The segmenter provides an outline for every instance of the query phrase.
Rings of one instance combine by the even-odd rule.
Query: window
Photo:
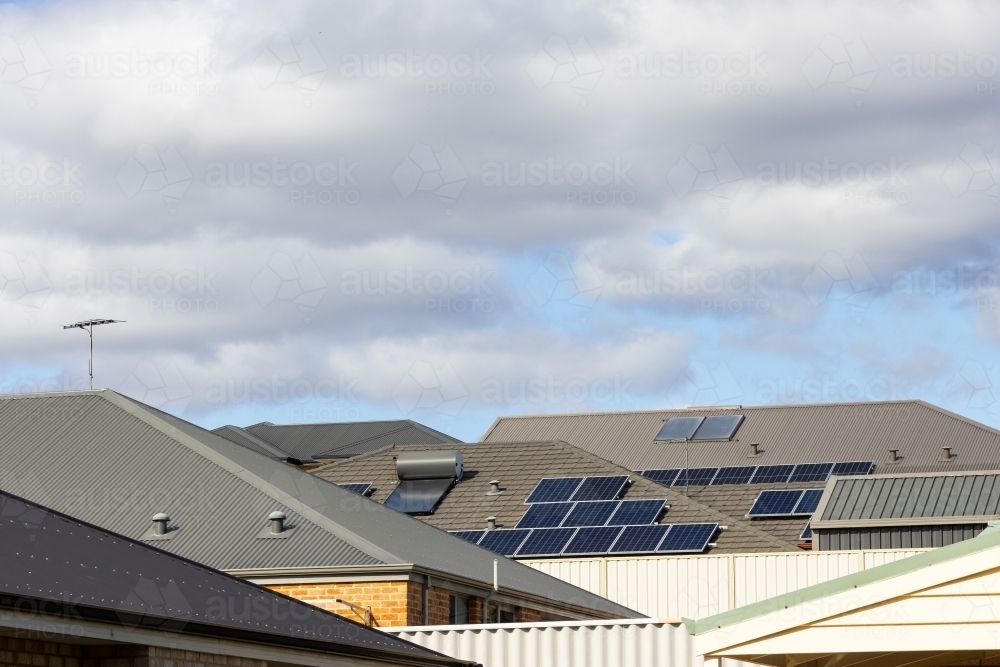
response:
[[[451,595],[449,597],[449,625],[469,624],[469,602],[467,598]]]
[[[489,605],[487,612],[487,623],[511,623],[515,622],[515,614],[513,609],[505,608],[499,608],[494,605]]]

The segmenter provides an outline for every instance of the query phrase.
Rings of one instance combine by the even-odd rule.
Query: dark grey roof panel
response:
[[[212,430],[211,432],[250,449],[270,458],[297,464],[313,462],[309,459],[301,460],[257,437],[242,428],[230,425],[226,425]]]
[[[755,464],[764,465],[853,461],[875,461],[877,473],[927,472],[1000,469],[1000,431],[920,401],[891,401],[866,403],[712,408],[564,415],[548,415],[498,418],[482,438],[484,442],[562,440],[632,470],[683,468],[686,450],[684,442],[654,442],[655,436],[669,417],[744,414],[745,419],[732,441],[689,442],[690,468]],[[902,460],[887,466],[888,449],[898,449]],[[751,443],[759,443],[761,454],[754,459],[747,456]],[[942,447],[951,446],[956,457],[942,462]]]
[[[962,472],[958,473],[838,478],[833,478],[828,484],[813,524],[814,531],[834,527],[849,527],[892,525],[918,525],[924,523],[979,523],[1000,513],[1000,472]]]
[[[80,615],[95,616],[83,610],[104,610],[125,623],[158,626],[168,625],[173,631],[208,631],[217,628],[248,633],[251,640],[266,642],[279,637],[310,641],[313,647],[342,653],[345,646],[361,647],[369,654],[375,650],[400,652],[414,656],[444,658],[423,648],[304,603],[67,516],[0,491],[0,591],[9,596],[62,603],[70,602]],[[231,614],[227,610],[255,610],[252,615]],[[440,662],[461,663],[443,658]]]

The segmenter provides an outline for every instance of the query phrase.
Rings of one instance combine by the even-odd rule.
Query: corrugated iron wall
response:
[[[704,661],[694,653],[692,639],[684,627],[677,623],[628,620],[630,621],[546,623],[430,627],[424,628],[382,628],[387,632],[425,647],[456,658],[475,661],[486,667],[703,667]],[[725,659],[721,667],[757,667],[747,663]]]
[[[818,530],[814,532],[819,541],[818,545],[821,552],[832,551],[840,549],[883,549],[916,548],[922,549],[937,548],[973,538],[985,529],[986,524],[970,524],[966,525],[935,525],[862,528],[843,528]]]
[[[884,551],[816,551],[812,552],[706,556],[521,561],[527,565],[655,618],[704,617],[914,555],[924,549]]]

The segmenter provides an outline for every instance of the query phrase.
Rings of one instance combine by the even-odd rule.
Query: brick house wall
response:
[[[0,637],[0,667],[267,667],[267,661],[166,648],[129,645],[89,645],[85,646],[53,642]]]

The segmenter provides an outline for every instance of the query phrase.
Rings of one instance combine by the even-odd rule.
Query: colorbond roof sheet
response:
[[[719,523],[730,528],[720,533],[713,553],[734,553],[784,551],[795,551],[801,520],[779,536],[743,517],[762,486],[745,487],[753,492],[748,498],[739,500],[737,514],[721,512],[696,498],[695,486],[687,498],[682,487],[667,488],[564,442],[522,442],[512,443],[469,444],[449,445],[449,449],[459,449],[463,455],[465,475],[443,499],[433,514],[418,518],[446,530],[484,529],[488,516],[497,516],[498,527],[513,528],[529,507],[523,502],[543,478],[630,475],[631,482],[620,496],[624,500],[667,498],[670,506],[659,520],[664,523]],[[313,469],[312,473],[335,483],[364,479],[374,481],[372,499],[382,502],[398,483],[393,458],[402,451],[422,451],[436,448],[422,444],[403,447],[392,447]],[[498,496],[487,495],[491,480],[500,480],[504,493]],[[737,487],[707,487],[715,490],[732,489]]]
[[[133,539],[140,539],[150,530],[153,513],[166,512],[178,529],[171,539],[154,543],[159,548],[221,570],[283,570],[288,568],[363,566],[383,564],[418,565],[492,586],[493,554],[284,463],[265,457],[186,421],[107,390],[0,396],[0,488]],[[513,561],[501,560],[499,576],[504,588],[621,616],[635,615],[625,608]],[[291,529],[288,539],[255,539],[267,525],[267,516],[276,509],[285,513]]]
[[[82,614],[83,608],[111,612],[121,623],[158,626],[169,619],[175,632],[217,627],[249,633],[249,640],[267,642],[278,636],[324,643],[329,651],[340,652],[345,644],[371,650],[391,650],[417,656],[441,658],[441,662],[460,663],[436,655],[420,647],[256,585],[80,521],[0,491],[0,591],[8,595],[71,604]],[[256,613],[244,617],[226,612],[230,609],[253,609]]]
[[[439,444],[457,442],[454,438],[411,420],[389,420],[383,421],[281,425],[264,422],[246,427],[244,431],[297,459],[304,461],[309,460],[347,458],[392,444]],[[228,438],[230,434],[222,431],[227,427],[215,430],[218,434]]]
[[[562,440],[632,470],[684,467],[684,442],[653,442],[666,419],[675,416],[705,416],[721,414],[742,414],[746,417],[732,441],[689,442],[690,467],[791,464],[836,461],[875,461],[877,472],[884,472],[889,449],[898,449],[903,461],[891,467],[891,473],[994,469],[1000,466],[1000,432],[921,401],[891,401],[885,402],[695,409],[510,417],[499,417],[481,439],[486,442]],[[952,462],[940,462],[942,446],[953,446],[956,457]],[[762,454],[754,459],[746,457],[751,443],[758,443]]]
[[[1000,514],[1000,473],[958,473],[934,475],[886,476],[834,479],[828,484],[814,528],[880,525],[887,521],[895,523],[925,522],[929,520],[939,520],[951,523],[980,523]]]

